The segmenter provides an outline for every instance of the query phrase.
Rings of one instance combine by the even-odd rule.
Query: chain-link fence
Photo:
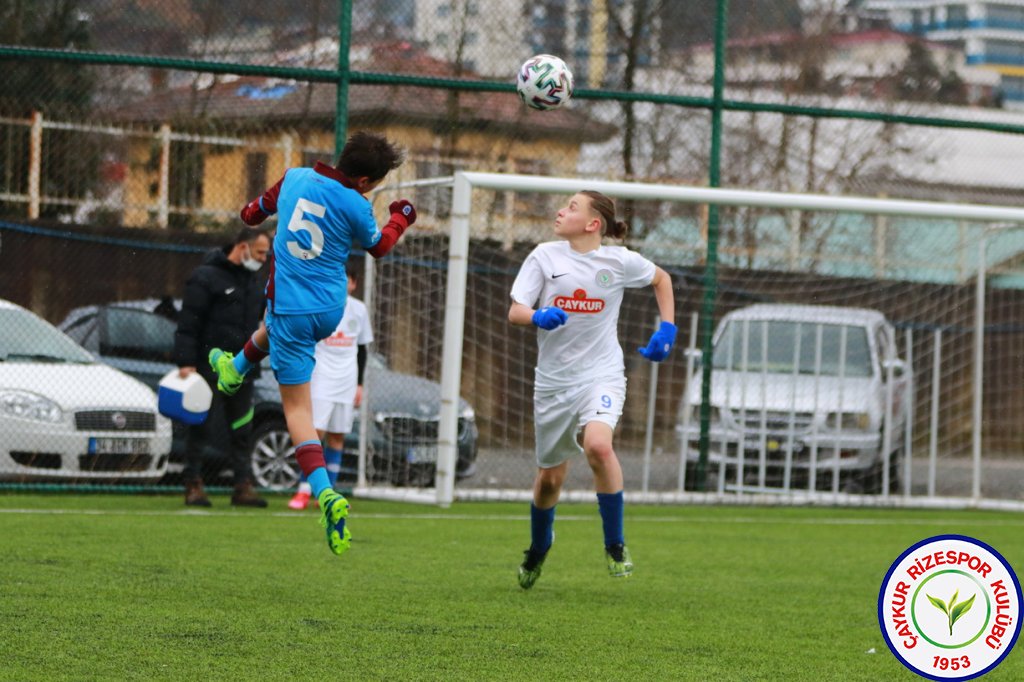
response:
[[[162,298],[180,298],[185,280],[209,248],[231,240],[239,208],[292,167],[330,160],[347,130],[381,130],[408,150],[407,162],[388,181],[399,186],[464,170],[798,192],[1020,206],[1015,180],[1024,170],[1024,117],[1012,108],[1021,90],[1010,70],[987,67],[974,42],[925,40],[934,21],[908,28],[894,3],[730,2],[727,15],[717,3],[475,0],[286,1],[258,8],[242,3],[115,0],[74,0],[57,3],[0,2],[0,220],[0,297],[66,329],[78,320],[78,342],[103,362],[153,385],[168,364],[174,321],[153,312]],[[633,226],[630,244],[676,274],[679,310],[715,318],[747,303],[781,301],[866,306],[884,312],[912,353],[919,397],[931,389],[930,359],[937,354],[949,376],[940,392],[941,451],[955,461],[969,453],[974,416],[969,383],[976,278],[982,263],[987,273],[983,443],[1013,467],[1024,449],[1017,426],[1019,230],[986,233],[979,224],[735,208],[710,221],[707,207],[623,200],[619,210]],[[459,476],[516,487],[502,471],[476,465],[525,456],[519,465],[530,476],[529,443],[510,440],[504,419],[528,414],[532,339],[504,324],[508,286],[530,245],[546,239],[559,196],[508,191],[491,193],[471,223],[474,252],[488,255],[470,277],[475,318],[489,322],[468,332],[463,379],[462,457]],[[165,423],[154,415],[152,429],[97,431],[72,415],[153,413],[93,378],[74,378],[88,388],[81,408],[32,384],[35,364],[1,386],[3,417],[36,435],[1,445],[0,476],[14,481],[83,480],[91,457],[104,456],[96,480],[159,480],[180,461],[181,438],[164,439]],[[421,216],[398,253],[373,274],[371,295],[378,332],[376,376],[439,381],[440,330],[432,297],[442,292],[452,196],[447,186],[404,189]],[[521,105],[511,81],[523,59],[540,52],[562,55],[575,72],[577,95],[569,107],[540,113]],[[290,486],[293,472],[267,453],[283,447],[272,379],[257,394],[254,459],[260,484]],[[430,451],[408,453],[434,432],[429,425],[398,421],[374,432],[377,450],[403,442],[402,456],[378,457],[370,466],[395,483],[409,483]],[[686,364],[681,354],[663,370],[654,404],[653,447],[676,459]],[[629,366],[631,397],[620,435],[624,447],[639,452],[647,438],[646,365]],[[655,311],[643,297],[624,308],[622,339],[627,348],[642,342]],[[31,355],[41,328],[29,336],[20,322],[5,324],[6,356]],[[70,424],[65,447],[47,441],[57,424]],[[717,242],[715,279],[708,278],[709,232]],[[930,430],[915,428],[914,450],[926,452]],[[703,305],[704,285],[715,287],[714,308]],[[118,322],[115,302],[140,319]],[[724,47],[721,80],[716,82],[716,47]],[[690,343],[688,322],[680,315],[681,346]]]
[[[715,303],[722,336],[714,346],[711,399],[711,489],[726,492],[909,492],[912,496],[1018,499],[1021,442],[1015,414],[1016,390],[995,388],[1015,379],[1020,295],[1006,284],[1020,273],[1002,257],[1022,239],[1021,229],[1001,221],[1022,217],[1019,209],[1004,209],[986,219],[967,219],[963,205],[881,201],[872,208],[850,204],[840,209],[839,198],[736,192],[720,216],[722,261]],[[655,368],[636,353],[656,326],[657,307],[648,289],[627,293],[618,328],[625,353],[629,395],[616,437],[629,491],[664,501],[695,487],[700,439],[701,374],[692,352],[700,348],[698,320],[707,270],[696,244],[709,219],[699,199],[668,198],[666,186],[620,184],[601,191],[666,196],[663,200],[634,199],[639,211],[667,215],[661,232],[631,241],[633,247],[668,270],[676,283],[680,349],[674,361]],[[463,338],[461,392],[476,416],[479,445],[474,475],[460,480],[461,494],[488,499],[528,497],[533,474],[532,378],[536,357],[536,332],[507,324],[508,292],[531,243],[502,248],[500,240],[470,239]],[[378,343],[407,370],[441,381],[444,369],[442,339],[452,307],[444,298],[452,283],[443,276],[451,246],[445,238],[403,244],[400,258],[388,262],[372,295],[398,304],[378,309]],[[471,236],[481,231],[497,195],[532,196],[532,189],[574,186],[572,180],[487,175],[468,212]],[[590,472],[582,464],[570,470],[566,494],[591,491]],[[433,485],[433,462],[420,462],[418,479],[401,482]],[[602,295],[598,286],[577,292],[584,303]]]

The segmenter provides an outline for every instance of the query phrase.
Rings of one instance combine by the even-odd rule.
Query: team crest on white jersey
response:
[[[610,269],[601,269],[596,273],[595,280],[598,285],[605,288],[609,287],[612,285],[614,277]]]

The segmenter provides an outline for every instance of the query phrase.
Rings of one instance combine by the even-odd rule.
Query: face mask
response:
[[[247,250],[247,251],[242,257],[241,264],[248,270],[254,272],[258,271],[262,267],[263,263],[251,257],[251,252]]]

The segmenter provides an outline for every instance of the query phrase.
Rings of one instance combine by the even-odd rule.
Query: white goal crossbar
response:
[[[790,210],[841,212],[938,219],[954,219],[992,224],[993,228],[1024,225],[1024,208],[915,201],[693,187],[673,185],[461,171],[432,185],[452,185],[452,196],[441,379],[441,404],[435,489],[384,489],[360,484],[354,492],[360,496],[392,499],[449,506],[455,499],[525,499],[525,494],[487,490],[455,489],[458,423],[471,223],[472,194],[474,189],[555,194],[572,194],[582,190],[595,190],[616,198],[727,206],[744,206]],[[962,504],[975,507],[980,506],[981,418],[980,382],[975,380],[973,453],[975,470],[974,495]],[[714,502],[720,497],[713,493],[680,493],[675,494],[627,495],[631,500],[660,502],[677,501]],[[843,503],[836,496],[818,492],[811,496],[789,495],[803,503]],[[975,344],[975,377],[980,376],[983,344],[983,325],[977,324]],[[978,273],[979,295],[984,293],[984,262],[983,258]],[[857,496],[856,506],[872,506],[884,503]],[[911,506],[908,500],[891,499],[886,495],[885,505]],[[983,321],[983,297],[977,313]],[[923,506],[935,506],[937,500],[933,499]],[[778,500],[779,496],[757,496]],[[1001,502],[998,508],[1005,508],[1007,502]]]

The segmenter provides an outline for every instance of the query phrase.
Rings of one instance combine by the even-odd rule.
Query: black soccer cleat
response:
[[[543,553],[535,552],[532,548],[524,551],[524,560],[519,567],[518,574],[518,581],[521,588],[526,589],[530,589],[534,584],[541,574],[542,567],[550,548]]]

